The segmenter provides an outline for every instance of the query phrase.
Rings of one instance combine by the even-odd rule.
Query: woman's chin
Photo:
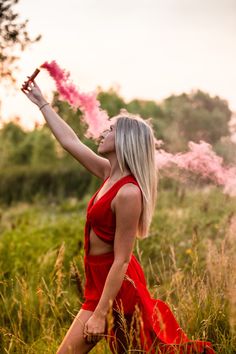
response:
[[[99,153],[103,153],[104,151],[103,147],[100,145],[99,145],[97,150]]]
[[[103,155],[106,155],[111,153],[116,150],[112,150],[114,149],[108,146],[106,147],[102,145],[104,144],[100,144],[98,147],[97,152]]]

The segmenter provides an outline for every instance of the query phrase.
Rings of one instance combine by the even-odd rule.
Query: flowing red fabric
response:
[[[148,290],[144,273],[142,268],[136,257],[132,254],[122,285],[113,303],[113,310],[119,313],[121,312],[126,315],[132,315],[137,308],[140,314],[139,329],[140,342],[143,350],[148,353],[184,354],[197,353],[213,354],[215,353],[210,342],[206,342],[198,340],[193,341],[189,340],[187,336],[177,322],[171,310],[166,303],[159,299],[152,298]],[[84,294],[85,301],[81,307],[86,310],[94,311],[98,303],[102,293],[107,276],[114,260],[114,252],[110,252],[102,255],[89,255],[89,237],[91,228],[93,228],[95,234],[104,241],[112,244],[114,240],[116,224],[115,214],[111,210],[111,202],[120,188],[127,183],[134,183],[140,188],[134,176],[129,175],[122,178],[113,185],[104,195],[94,202],[95,197],[106,181],[104,181],[99,189],[93,196],[89,202],[87,210],[87,218],[85,226],[85,250],[84,261],[86,278]],[[109,344],[112,353],[116,353],[115,346],[116,339],[114,330],[112,329],[106,338]]]

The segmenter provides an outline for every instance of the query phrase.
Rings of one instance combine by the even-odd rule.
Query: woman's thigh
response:
[[[83,336],[84,328],[85,323],[86,323],[93,313],[92,311],[85,310],[81,309],[78,313],[65,336],[60,346],[57,351],[57,354],[82,354],[87,353],[98,343],[90,343],[90,344],[86,342]]]

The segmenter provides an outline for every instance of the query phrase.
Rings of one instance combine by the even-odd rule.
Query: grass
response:
[[[156,210],[150,230],[150,237],[144,240],[137,240],[134,252],[144,268],[149,290],[153,296],[167,302],[189,338],[207,340],[213,342],[217,353],[236,353],[236,200],[225,195],[216,186],[207,188],[160,190]],[[0,353],[55,353],[74,317],[80,308],[83,298],[84,273],[83,266],[83,238],[86,208],[89,196],[82,200],[68,199],[60,204],[49,204],[43,201],[33,204],[17,203],[8,208],[0,206]],[[111,353],[104,339],[90,353]]]

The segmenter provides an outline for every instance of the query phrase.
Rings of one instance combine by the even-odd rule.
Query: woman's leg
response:
[[[83,337],[84,326],[93,313],[92,311],[85,310],[81,309],[78,313],[65,336],[60,346],[57,351],[57,354],[84,354],[89,352],[97,343],[90,343],[90,344],[86,342],[85,341]]]

